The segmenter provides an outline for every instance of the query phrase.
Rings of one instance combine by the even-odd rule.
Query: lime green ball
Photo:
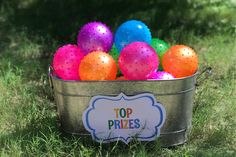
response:
[[[116,62],[118,65],[119,52],[117,48],[116,48],[114,44],[113,44],[112,48],[109,53],[113,58]]]
[[[157,38],[153,38],[151,42],[151,45],[155,50],[159,58],[159,63],[160,61],[159,68],[157,69],[162,70],[163,70],[162,65],[162,58],[163,56],[167,51],[170,47],[166,42]]]
[[[120,54],[118,50],[113,43],[112,49],[109,51],[109,53],[115,61],[118,69],[117,76],[120,76],[122,74],[119,68],[118,61],[119,56]]]

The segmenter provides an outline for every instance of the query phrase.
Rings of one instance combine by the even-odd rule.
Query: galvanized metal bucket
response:
[[[82,122],[82,117],[83,111],[87,108],[92,97],[97,95],[112,96],[118,96],[121,92],[125,94],[130,96],[135,95],[142,93],[152,93],[156,98],[164,107],[166,111],[166,119],[161,131],[160,139],[162,147],[166,147],[178,145],[185,143],[187,140],[187,136],[191,128],[192,114],[193,106],[193,102],[195,90],[197,73],[191,76],[183,78],[171,80],[159,80],[137,81],[65,81],[60,79],[53,75],[50,69],[49,75],[54,92],[55,99],[62,129],[66,132],[71,134],[90,135],[85,129]]]

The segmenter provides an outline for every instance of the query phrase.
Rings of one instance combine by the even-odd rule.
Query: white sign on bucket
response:
[[[134,139],[142,141],[151,141],[156,139],[160,134],[160,129],[164,123],[165,119],[165,109],[161,104],[157,102],[153,94],[147,93],[140,94],[133,96],[127,96],[121,92],[117,97],[105,96],[94,96],[91,100],[88,108],[84,111],[83,116],[83,123],[86,130],[90,132],[94,140],[98,142],[110,142],[120,140],[127,144],[128,144],[130,140]]]

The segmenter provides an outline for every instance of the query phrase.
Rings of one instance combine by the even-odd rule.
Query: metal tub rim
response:
[[[167,80],[168,79],[164,80],[156,80],[152,79],[146,80],[93,80],[89,81],[85,80],[87,81],[75,80],[65,80],[61,79],[58,77],[53,75],[51,70],[49,70],[49,76],[53,78],[55,80],[63,82],[66,82],[70,83],[68,82],[75,83],[73,82],[87,83],[104,82],[159,82],[163,81],[161,82],[167,81],[169,82],[176,81],[189,79],[195,77],[199,75],[199,71],[197,71],[192,75],[184,77],[171,79]]]

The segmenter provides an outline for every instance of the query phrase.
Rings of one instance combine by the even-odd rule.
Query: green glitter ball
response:
[[[112,47],[112,48],[109,53],[113,58],[116,62],[118,65],[118,61],[119,55],[120,55],[118,50],[115,46],[114,43]]]
[[[167,51],[170,47],[166,42],[157,38],[153,38],[151,42],[151,45],[155,50],[156,51],[159,58],[159,63],[160,61],[159,68],[157,69],[162,70],[163,70],[162,63],[162,58],[163,56]]]
[[[120,54],[118,50],[115,46],[114,43],[112,47],[112,48],[109,53],[115,61],[118,69],[117,76],[121,76],[122,74],[119,68],[118,61],[119,56]]]

